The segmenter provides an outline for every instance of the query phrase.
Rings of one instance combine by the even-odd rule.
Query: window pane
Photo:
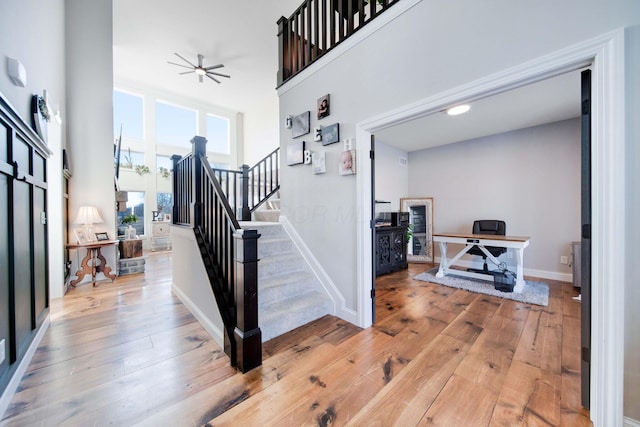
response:
[[[120,164],[121,168],[132,169],[137,165],[145,165],[145,157],[144,153],[132,151],[130,150],[122,150],[120,157]]]
[[[229,120],[227,119],[211,115],[207,115],[207,151],[226,154],[229,154]]]
[[[190,148],[192,147],[190,142],[197,133],[197,116],[195,111],[171,105],[158,101],[156,104],[156,130],[157,144]]]
[[[131,225],[136,229],[136,233],[140,236],[144,235],[144,202],[145,192],[135,192],[129,191],[127,194],[127,198],[126,207],[123,209],[120,205],[117,213],[118,231],[118,236],[124,236],[125,232],[129,225]],[[122,218],[133,213],[138,217],[138,222],[131,224],[122,224]]]
[[[163,193],[159,192],[161,193],[157,193],[157,209],[159,213],[163,214],[171,214],[172,210],[173,202],[172,193]]]
[[[118,138],[120,134],[120,129],[121,125],[123,138],[139,140],[143,140],[143,98],[140,96],[133,95],[117,91],[113,91],[113,103],[114,137]]]

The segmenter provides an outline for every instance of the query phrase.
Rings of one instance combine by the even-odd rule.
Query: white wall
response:
[[[617,29],[640,24],[640,1],[618,0],[608,2],[571,0],[556,2],[546,0],[535,3],[461,0],[455,1],[419,1],[407,11],[358,44],[344,43],[336,52],[349,52],[344,55],[333,54],[317,63],[302,75],[280,88],[280,116],[281,148],[284,152],[291,139],[283,127],[284,116],[314,109],[316,99],[325,93],[331,93],[331,116],[324,121],[340,123],[342,137],[354,137],[356,123],[371,119],[385,112],[429,98],[488,76]],[[356,218],[338,214],[357,210],[356,181],[328,174],[319,180],[303,167],[285,167],[282,172],[283,184],[281,195],[282,209],[344,296],[347,303],[356,310],[357,277],[356,272]],[[328,168],[336,167],[338,147],[329,147]],[[624,397],[628,405],[637,402],[640,391],[636,389]],[[321,218],[295,214],[308,210],[324,212]],[[636,293],[626,300],[629,308],[640,306]],[[385,21],[394,15],[393,8],[378,19]],[[640,334],[626,335],[634,344],[640,340]],[[638,134],[627,139],[627,145],[637,143]],[[393,7],[414,4],[408,0]],[[638,262],[629,255],[628,262],[632,265]],[[636,210],[628,213],[635,218],[640,214]],[[637,100],[637,93],[629,93],[628,97]],[[637,49],[629,53],[637,58]],[[357,153],[361,160],[367,153]],[[359,33],[367,34],[367,26]],[[628,357],[638,357],[627,352]]]
[[[376,204],[376,212],[388,212],[400,210],[400,198],[412,196],[409,190],[409,168],[407,164],[401,165],[400,159],[408,160],[409,156],[406,152],[376,140],[375,147],[375,200],[392,202],[387,204]]]
[[[630,95],[626,120],[627,125],[628,139],[633,142],[628,144],[626,156],[627,190],[626,196],[627,208],[626,226],[629,238],[626,243],[626,254],[627,262],[626,266],[625,319],[625,361],[624,414],[640,423],[640,309],[640,270],[638,266],[638,242],[640,242],[640,154],[640,119],[640,58],[638,54],[640,50],[640,27],[637,26],[627,31],[627,52],[629,60],[627,74],[627,91]]]
[[[409,190],[411,194],[434,198],[434,232],[470,232],[474,219],[503,219],[507,225],[507,235],[531,236],[530,246],[525,250],[525,273],[540,277],[571,281],[571,267],[560,264],[560,255],[569,257],[571,241],[580,241],[580,119],[563,121],[447,145],[410,153]],[[508,260],[505,253],[500,258],[509,264],[515,264],[515,259]],[[481,262],[481,257],[466,256],[466,259]],[[437,244],[434,249],[436,257],[441,256]],[[451,248],[449,257],[457,250]]]
[[[36,0],[3,0],[0,10],[0,90],[27,123],[31,124],[30,106],[32,94],[43,95],[43,90],[47,90],[54,109],[60,109],[63,120],[62,129],[57,123],[49,122],[48,145],[53,153],[48,161],[48,204],[47,208],[49,239],[49,268],[50,298],[61,297],[64,287],[63,255],[64,241],[62,237],[62,150],[64,146],[65,92],[64,0],[55,0],[43,2]],[[25,87],[14,86],[8,75],[6,62],[8,57],[17,59],[24,65],[27,75],[27,83]]]
[[[223,334],[224,325],[216,304],[215,296],[209,284],[209,280],[203,264],[200,260],[201,256],[196,242],[194,233],[192,228],[171,226],[173,291],[189,309],[220,347],[224,347]]]
[[[254,165],[279,146],[278,105],[278,100],[275,96],[272,98],[266,98],[259,101],[249,110],[244,113],[244,142],[243,151],[244,155],[242,163],[252,166]]]
[[[81,0],[67,0],[65,20],[66,36],[66,70],[67,140],[72,176],[70,180],[70,217],[73,222],[80,206],[88,205],[97,207],[104,222],[94,227],[96,232],[105,231],[113,238],[115,231],[115,201],[113,153],[113,117],[112,102],[113,98],[112,33],[112,0],[99,0],[88,2]],[[115,246],[102,250],[108,265],[115,270],[117,266]],[[69,232],[72,237],[75,226],[71,225]],[[72,255],[71,259],[76,263],[77,257]]]

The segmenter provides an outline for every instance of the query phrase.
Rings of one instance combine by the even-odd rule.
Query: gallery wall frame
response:
[[[334,124],[322,127],[322,136],[321,134],[322,145],[329,145],[338,142],[340,139],[339,127],[339,123],[334,123]]]
[[[304,159],[305,141],[301,140],[302,141],[297,141],[290,143],[287,147],[287,165],[290,166],[296,165],[304,163]]]
[[[295,138],[308,134],[310,131],[310,110],[293,117],[292,128],[292,137]]]

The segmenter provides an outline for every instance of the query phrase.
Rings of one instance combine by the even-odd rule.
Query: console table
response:
[[[91,274],[93,287],[96,287],[96,274],[102,272],[106,278],[111,279],[112,283],[117,274],[111,273],[112,268],[107,265],[106,260],[101,253],[101,249],[105,247],[117,245],[119,241],[117,240],[110,240],[108,241],[98,241],[85,244],[71,244],[67,245],[67,249],[78,249],[82,248],[86,249],[86,254],[82,261],[79,270],[74,274],[77,278],[69,283],[70,286],[74,287],[83,280],[86,274]]]
[[[511,248],[515,250],[517,255],[517,259],[516,282],[513,291],[515,293],[522,292],[525,284],[523,273],[523,254],[524,250],[529,244],[530,237],[474,234],[454,233],[434,233],[433,238],[434,242],[439,242],[441,254],[440,266],[436,276],[440,278],[450,273],[452,274],[484,280],[493,281],[493,276],[485,274],[454,269],[449,268],[454,264],[473,246],[478,246],[490,260],[497,264],[501,263],[485,248],[487,246]],[[453,258],[447,260],[447,247],[448,243],[460,244],[465,245]]]

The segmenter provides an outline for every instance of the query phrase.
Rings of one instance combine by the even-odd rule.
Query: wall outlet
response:
[[[4,362],[5,358],[5,339],[2,339],[0,342],[0,363]]]
[[[564,265],[567,265],[568,263],[568,257],[566,256],[561,256],[560,259],[560,263]]]

